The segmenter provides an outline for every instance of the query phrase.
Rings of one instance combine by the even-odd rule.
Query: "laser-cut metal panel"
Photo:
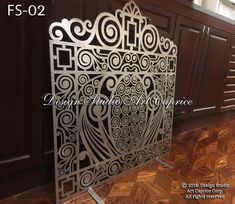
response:
[[[65,109],[60,107],[54,103],[53,108],[55,155],[56,189],[58,202],[66,200],[89,187],[98,185],[112,178],[170,151],[173,113],[173,105],[166,109],[163,104],[155,105],[153,99],[146,104],[134,103],[150,98],[158,97],[162,100],[170,100],[174,99],[177,48],[172,41],[160,36],[156,27],[148,23],[147,18],[143,16],[134,2],[130,1],[122,10],[117,10],[115,15],[108,13],[100,13],[94,23],[87,20],[73,19],[69,20],[63,19],[61,23],[53,23],[50,27],[49,31],[51,39],[50,46],[52,89],[59,101],[68,100],[81,101],[80,105],[76,104]],[[106,102],[110,100],[109,105],[102,105],[90,104],[88,99],[96,96]],[[111,103],[122,102],[117,105]]]

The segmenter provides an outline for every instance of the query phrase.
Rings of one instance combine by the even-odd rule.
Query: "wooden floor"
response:
[[[198,204],[235,204],[235,119],[223,123],[215,124],[210,127],[198,129],[191,131],[174,135],[172,150],[171,155],[167,158],[163,158],[175,168],[170,170],[163,167],[156,162],[149,163],[145,166],[120,177],[113,181],[95,189],[98,194],[102,197],[106,204],[183,204],[187,203]],[[55,203],[54,198],[53,183],[48,185],[34,189],[28,192],[0,201],[0,204],[51,204]],[[185,199],[187,188],[184,188],[183,183],[192,184],[217,184],[229,184],[230,188],[217,188],[217,190],[223,190],[225,194],[225,199],[201,199],[197,200],[193,199]],[[63,204],[96,204],[87,193],[85,193]],[[196,188],[188,188],[194,190]]]

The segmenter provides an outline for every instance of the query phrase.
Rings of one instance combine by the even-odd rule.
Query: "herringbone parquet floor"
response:
[[[120,177],[102,186],[94,189],[107,204],[183,204],[187,203],[192,204],[235,204],[235,119],[222,123],[216,124],[210,127],[197,129],[175,135],[172,144],[172,152],[165,160],[175,168],[171,170],[164,168],[156,162],[151,162],[144,166]],[[49,185],[0,201],[0,204],[50,204],[54,203],[53,185]],[[224,199],[185,199],[187,188],[181,187],[182,183],[193,184],[228,184],[229,188],[216,188],[217,191],[223,189]],[[85,192],[79,196],[63,204],[95,204],[94,200]],[[208,191],[213,189],[206,188]],[[196,188],[188,188],[194,190]]]

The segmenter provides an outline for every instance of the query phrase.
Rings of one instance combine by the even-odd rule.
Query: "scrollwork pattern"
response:
[[[142,29],[137,29],[136,41],[140,42],[138,49],[139,52],[145,52],[155,54],[159,54],[177,56],[177,46],[173,42],[166,38],[162,36],[160,37],[158,31],[154,25],[148,23],[147,17],[142,16],[140,10],[133,1],[128,2],[122,10],[117,10],[115,15],[105,12],[98,15],[93,25],[90,20],[82,21],[79,19],[70,19],[72,20],[63,19],[61,23],[55,22],[50,25],[49,32],[51,39],[57,42],[60,41],[75,42],[75,43],[84,45],[84,47],[92,45],[97,47],[108,49],[120,49],[124,51],[127,49],[125,49],[130,43],[124,33],[132,31],[126,29],[124,25],[125,17],[134,15],[135,19],[138,23],[135,28],[139,27]],[[130,49],[136,48],[136,45]],[[131,22],[134,23],[134,20]]]
[[[93,24],[90,20],[70,19],[64,19],[60,22],[52,23],[49,29],[50,43],[52,90],[56,95],[58,100],[76,100],[81,103],[69,106],[65,109],[53,104],[53,108],[55,155],[55,167],[57,187],[58,202],[63,201],[91,186],[96,186],[107,180],[143,164],[157,156],[168,153],[170,148],[173,114],[173,105],[166,110],[164,104],[157,102],[174,99],[175,77],[177,58],[177,47],[172,41],[159,35],[157,28],[148,21],[147,17],[142,16],[140,10],[134,1],[129,1],[122,10],[117,10],[115,14],[105,13],[99,14]],[[72,182],[73,187],[70,192],[64,183]],[[59,59],[64,55],[64,60]]]

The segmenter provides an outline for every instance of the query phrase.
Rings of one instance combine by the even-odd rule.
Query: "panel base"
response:
[[[88,186],[87,191],[96,202],[98,204],[106,204],[104,202],[94,190],[90,187],[89,188]]]
[[[164,167],[164,168],[173,169],[173,166],[170,165],[163,161],[157,157],[154,159]]]

